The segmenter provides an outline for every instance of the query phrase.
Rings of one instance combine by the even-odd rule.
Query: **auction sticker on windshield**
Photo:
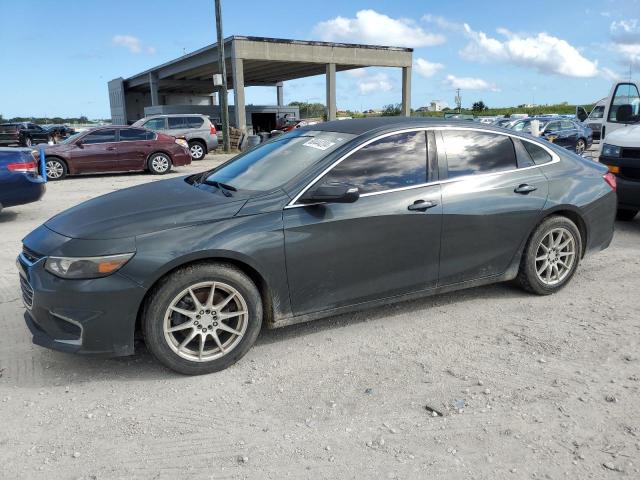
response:
[[[332,147],[336,143],[330,141],[318,138],[312,138],[303,144],[303,146],[305,146],[321,150],[326,150]]]

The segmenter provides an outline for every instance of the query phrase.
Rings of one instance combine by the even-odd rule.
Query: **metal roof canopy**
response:
[[[411,69],[413,48],[406,48],[270,38],[260,37],[232,36],[225,39],[225,56],[228,74],[227,82],[235,92],[237,111],[244,111],[244,86],[278,86],[282,89],[280,82],[323,74],[327,76],[327,97],[328,119],[335,119],[335,72],[373,66],[403,68],[402,94],[404,115],[409,115]],[[168,93],[211,94],[214,90],[212,75],[219,73],[217,58],[218,48],[216,43],[130,77],[122,81],[124,91],[150,92],[155,105],[160,94]],[[242,118],[238,126],[245,126]]]

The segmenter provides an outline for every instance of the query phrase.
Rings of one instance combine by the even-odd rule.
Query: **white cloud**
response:
[[[444,65],[437,63],[430,62],[423,58],[417,58],[414,64],[414,68],[417,74],[423,77],[427,78],[431,77],[444,67]]]
[[[366,77],[368,74],[365,68],[358,68],[358,69],[354,69],[350,70],[347,71],[348,75],[353,77],[355,78],[359,78]]]
[[[635,66],[640,66],[640,22],[637,18],[612,22],[610,26],[610,35],[613,41],[612,49],[620,55],[621,63],[626,66],[630,65]]]
[[[426,32],[411,20],[401,18],[395,19],[370,9],[357,11],[355,18],[347,18],[339,16],[329,20],[318,23],[314,29],[314,35],[325,41],[346,42],[404,47],[421,47],[437,45],[444,43],[445,39],[444,35]]]
[[[393,86],[387,74],[379,73],[373,75],[360,77],[357,83],[358,89],[361,95],[366,95],[378,92],[386,92],[392,90]]]
[[[149,46],[143,46],[139,38],[129,35],[122,35],[118,34],[120,35],[116,35],[112,38],[112,42],[116,45],[122,46],[129,49],[130,53],[138,54],[142,53],[153,54],[156,52],[156,48]]]
[[[445,82],[445,84],[452,88],[456,89],[459,88],[465,90],[487,90],[496,92],[500,91],[496,86],[480,78],[464,77],[457,77],[453,75],[447,75]]]
[[[472,30],[470,26],[465,23],[464,27],[466,36],[470,39],[470,43],[460,52],[463,57],[470,60],[496,60],[514,64],[524,67],[533,68],[542,73],[553,74],[572,77],[594,77],[599,73],[597,63],[584,57],[579,50],[564,40],[542,32],[532,36],[525,36],[513,33],[505,29],[498,29],[498,33],[503,36],[504,40],[489,37],[485,33]]]
[[[623,63],[626,65],[630,64],[634,66],[640,66],[640,43],[636,44],[616,44],[615,47],[622,57],[623,59]]]

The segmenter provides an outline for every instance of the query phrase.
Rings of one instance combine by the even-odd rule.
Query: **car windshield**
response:
[[[76,133],[59,142],[61,144],[68,144],[73,142],[81,136],[83,132],[79,132],[81,133]]]
[[[259,146],[214,170],[204,179],[204,183],[225,185],[237,190],[269,191],[284,184],[327,155],[353,139],[355,135],[336,132],[322,131],[296,130],[291,132]]]

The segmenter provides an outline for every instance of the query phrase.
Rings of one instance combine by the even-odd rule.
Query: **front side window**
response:
[[[561,130],[561,127],[560,122],[556,121],[552,121],[554,122],[549,122],[546,128],[545,129],[546,132],[555,132]]]
[[[149,132],[145,130],[141,129],[136,129],[133,128],[129,129],[124,129],[120,130],[120,141],[132,141],[147,140]]]
[[[640,114],[640,95],[635,84],[626,84],[619,84],[616,89],[612,99],[608,119],[608,121],[615,122],[633,122],[638,121]]]
[[[146,122],[144,125],[145,128],[156,131],[165,129],[165,119],[163,118],[155,118]]]
[[[448,166],[448,177],[453,178],[470,175],[512,170],[517,168],[517,161],[513,143],[508,136],[491,133],[468,130],[444,130],[442,135]]]
[[[561,126],[562,130],[569,130],[574,128],[574,124],[570,121],[566,120],[562,120],[564,121],[561,121]]]
[[[425,131],[415,131],[390,135],[374,142],[358,150],[334,167],[320,182],[338,182],[351,184],[358,187],[361,193],[370,193],[396,189],[404,187],[423,184],[427,182],[427,154],[426,135]]]
[[[254,148],[213,170],[202,183],[218,182],[240,190],[268,191],[285,184],[328,155],[354,138],[354,135],[339,132],[300,130],[295,130]]]
[[[82,140],[82,144],[94,144],[114,142],[116,141],[116,131],[113,129],[106,130],[101,130],[87,134]]]
[[[589,115],[590,120],[591,119],[602,119],[604,115],[604,106],[595,106]]]

